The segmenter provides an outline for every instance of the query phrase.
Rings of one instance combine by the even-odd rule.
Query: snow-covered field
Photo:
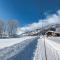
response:
[[[36,37],[30,36],[23,36],[25,37],[17,38],[10,38],[4,39],[0,39],[0,49],[5,48],[3,47],[8,47],[13,45],[19,43],[28,39],[32,39]]]
[[[49,39],[48,37],[46,44],[47,56],[47,60],[60,60],[60,37],[50,37]]]
[[[60,60],[60,37],[49,37],[48,39],[47,37],[43,37],[43,38],[38,39],[38,44],[37,44],[37,47],[35,51],[35,56],[34,56],[33,60]],[[45,44],[44,43],[45,42]],[[45,45],[45,46],[44,46]]]
[[[0,39],[0,56],[0,60],[11,60],[9,58],[13,57],[15,55],[24,50],[26,46],[27,46],[33,41],[38,38],[35,36],[24,36],[26,37],[19,38],[7,39]],[[1,47],[2,44],[4,46]],[[19,58],[19,60],[20,60],[20,59]]]
[[[38,36],[40,37],[36,36],[23,36],[25,37],[17,38],[4,39],[0,39],[0,60],[60,60],[60,37],[48,37],[48,38],[44,36]]]

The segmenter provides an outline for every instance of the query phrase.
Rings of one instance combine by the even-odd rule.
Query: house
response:
[[[58,27],[57,29],[56,27],[55,36],[60,36],[60,27]]]
[[[60,36],[60,32],[55,32],[55,36]]]
[[[52,31],[48,31],[46,34],[47,38],[49,36],[58,36],[56,37],[60,36],[60,32]]]
[[[54,31],[47,31],[46,34],[47,38],[49,36],[55,36],[55,35]]]

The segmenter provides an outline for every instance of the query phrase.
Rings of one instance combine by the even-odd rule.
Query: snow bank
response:
[[[0,39],[0,42],[1,44],[0,45],[5,45],[5,46],[1,47],[1,49],[0,49],[0,60],[7,60],[8,58],[11,58],[13,56],[17,55],[19,52],[24,51],[24,48],[29,45],[29,43],[31,43],[33,40],[37,40],[38,42],[37,42],[36,49],[32,52],[33,53],[33,56],[32,56],[33,57],[33,60],[46,60],[47,57],[47,60],[60,60],[60,37],[49,37],[49,38],[47,38],[42,36],[38,38],[38,37],[35,36],[35,37],[34,36],[27,36],[22,38],[16,38],[16,39],[13,38],[13,39]],[[45,41],[45,44],[44,44]],[[8,42],[6,43],[6,42]],[[31,46],[33,46],[31,45]],[[2,48],[4,48],[2,49]],[[4,41],[4,42],[3,42]],[[5,44],[6,44],[6,45]],[[7,45],[8,44],[8,45]]]
[[[43,37],[39,39],[38,38],[38,42],[37,47],[34,53],[35,55],[33,58],[33,60],[60,60],[60,43],[59,45],[60,41],[60,37],[51,37],[49,38]],[[44,43],[45,41],[45,45]]]
[[[35,51],[37,43],[38,38],[36,38],[32,40],[22,51],[8,59],[9,60],[32,60],[34,55],[33,52]]]
[[[40,38],[39,37],[37,47],[34,53],[35,55],[33,58],[33,60],[45,60],[45,52],[44,43],[44,39]]]
[[[6,60],[11,57],[17,54],[23,50],[24,50],[25,47],[35,39],[37,38],[35,37],[28,37],[30,38],[27,37],[23,40],[25,41],[21,41],[18,43],[12,45],[11,47],[11,45],[8,47],[3,48],[5,49],[0,49],[0,60]],[[18,39],[20,39],[20,40],[24,38],[19,38],[17,39],[15,40],[20,41]],[[12,44],[12,41],[11,42]]]
[[[26,37],[16,38],[10,38],[4,39],[0,39],[0,49],[5,48],[3,47],[8,47],[21,42],[26,40],[27,39],[35,38],[32,36],[24,36]]]
[[[46,47],[47,55],[47,60],[60,60],[60,44],[58,43],[57,43],[60,39],[59,37],[53,37],[53,39],[52,37],[50,41],[49,38],[46,43]],[[55,40],[54,41],[54,39],[55,39]],[[57,41],[57,42],[56,43],[56,41]]]

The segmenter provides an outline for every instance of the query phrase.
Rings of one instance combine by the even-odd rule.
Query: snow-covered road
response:
[[[30,60],[31,60],[33,56],[33,51],[35,50],[37,43],[37,39],[39,39],[35,36],[28,36],[26,37],[21,38],[11,39],[6,39],[6,41],[7,43],[6,43],[2,41],[2,43],[0,40],[1,45],[3,43],[5,43],[6,45],[0,49],[0,60],[27,60],[30,58]],[[7,44],[9,42],[9,47]],[[10,42],[10,40],[11,40],[13,41]],[[1,40],[2,40],[2,39],[1,38]],[[4,39],[3,38],[3,40],[4,40]],[[12,43],[12,44],[11,45],[11,43]],[[29,58],[28,59],[28,57],[29,57]],[[18,59],[18,58],[19,58],[20,59]]]
[[[18,38],[4,39],[0,39],[0,60],[60,60],[60,37],[48,37],[48,38],[44,36],[38,36],[40,37],[36,36],[26,36],[24,37]],[[44,42],[45,42],[45,43],[44,44]]]
[[[28,39],[32,39],[36,37],[35,35],[35,37],[31,36],[24,36],[26,37],[16,38],[10,38],[4,39],[0,39],[0,49],[11,46],[15,44],[19,43]]]

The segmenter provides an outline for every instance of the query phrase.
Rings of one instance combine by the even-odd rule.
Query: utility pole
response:
[[[46,49],[46,42],[44,34],[42,34],[44,39],[44,43],[45,55],[46,60],[47,60],[47,56]],[[42,33],[44,33],[43,29],[44,31],[43,27],[44,29],[43,23],[47,21],[43,20],[42,21]]]

